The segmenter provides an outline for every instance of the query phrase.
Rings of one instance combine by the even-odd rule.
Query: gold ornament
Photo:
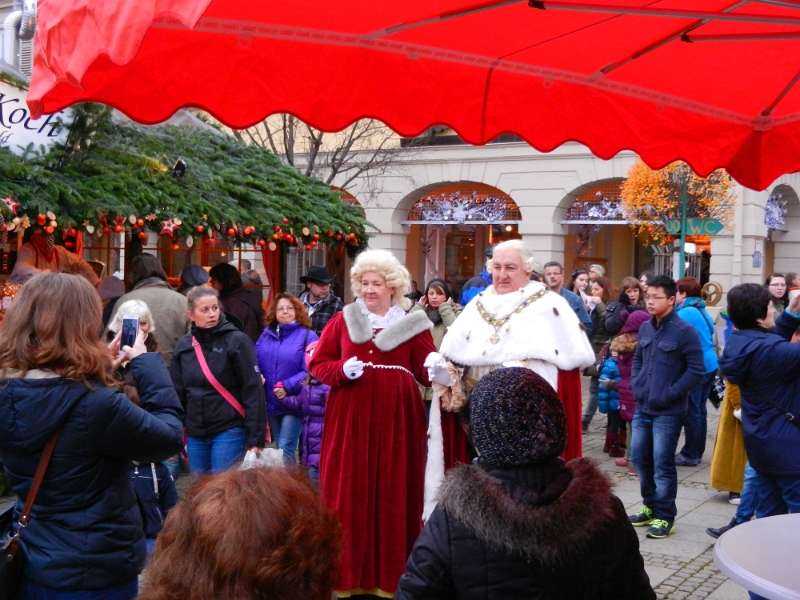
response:
[[[547,294],[547,289],[542,289],[521,301],[507,316],[500,318],[496,318],[486,310],[479,299],[476,300],[476,307],[484,321],[485,321],[495,329],[495,333],[490,338],[490,343],[495,344],[500,342],[499,332],[500,328],[504,325],[516,314],[520,313],[522,310]]]

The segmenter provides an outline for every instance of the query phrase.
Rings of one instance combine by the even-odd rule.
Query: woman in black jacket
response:
[[[471,433],[480,457],[478,464],[460,466],[450,471],[440,492],[439,502],[414,546],[395,595],[395,600],[476,600],[549,599],[570,600],[655,600],[639,549],[638,539],[619,499],[612,494],[610,481],[588,459],[577,459],[565,464],[559,457],[566,445],[566,422],[563,406],[553,388],[540,376],[527,369],[518,367],[498,370],[484,377],[472,392],[469,404]]]
[[[244,288],[240,274],[235,267],[227,263],[222,263],[213,267],[209,272],[211,286],[217,290],[225,312],[237,318],[242,324],[241,329],[254,343],[258,340],[266,324],[265,315],[259,294],[255,294],[251,291]]]
[[[181,338],[175,348],[170,374],[179,398],[185,410],[190,469],[197,475],[222,472],[242,459],[246,448],[257,450],[265,446],[266,420],[265,395],[253,345],[250,339],[229,322],[221,311],[217,291],[208,287],[195,287],[187,293],[188,317],[193,323],[191,332]],[[200,355],[213,379],[208,377],[200,360]]]
[[[24,573],[20,599],[101,597],[116,600],[129,600],[137,595],[137,576],[145,560],[145,537],[129,471],[129,461],[156,462],[178,453],[182,446],[181,408],[160,354],[146,352],[141,331],[133,348],[126,347],[124,354],[118,355],[119,335],[110,346],[114,359],[100,339],[102,304],[97,292],[84,277],[43,271],[29,280],[19,291],[0,329],[0,460],[17,496],[16,517],[21,511],[44,447],[55,432],[60,431],[54,452],[32,510],[32,519],[20,534]],[[116,387],[112,372],[123,360],[129,360],[141,401],[141,408],[133,404]]]
[[[624,279],[621,286],[618,300],[613,301],[607,306],[605,326],[606,330],[612,335],[618,334],[624,325],[626,318],[621,316],[622,311],[631,313],[637,310],[646,310],[644,303],[644,293],[639,280],[629,276]]]

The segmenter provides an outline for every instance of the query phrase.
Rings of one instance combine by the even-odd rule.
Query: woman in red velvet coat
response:
[[[320,461],[320,490],[323,503],[336,511],[344,531],[344,552],[338,589],[339,597],[361,594],[392,597],[411,549],[422,528],[423,491],[426,454],[426,418],[424,405],[416,380],[426,386],[431,384],[424,363],[432,353],[434,363],[438,357],[430,331],[432,324],[424,313],[405,314],[409,279],[408,272],[389,251],[372,250],[360,253],[351,271],[351,285],[357,300],[331,319],[325,328],[309,367],[314,377],[331,386],[326,409]]]

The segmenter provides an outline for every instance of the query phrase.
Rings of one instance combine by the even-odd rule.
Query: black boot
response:
[[[707,528],[706,533],[715,539],[718,538],[726,532],[741,523],[737,522],[735,516],[728,525],[723,526],[719,528]]]

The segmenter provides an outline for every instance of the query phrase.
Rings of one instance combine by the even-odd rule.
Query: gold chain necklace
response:
[[[548,290],[545,288],[522,300],[507,316],[500,318],[496,318],[486,310],[479,299],[476,299],[476,306],[482,318],[495,329],[495,333],[490,338],[491,344],[496,344],[500,341],[499,332],[500,328],[508,322],[514,314],[520,313],[524,308],[533,303],[547,294]]]

